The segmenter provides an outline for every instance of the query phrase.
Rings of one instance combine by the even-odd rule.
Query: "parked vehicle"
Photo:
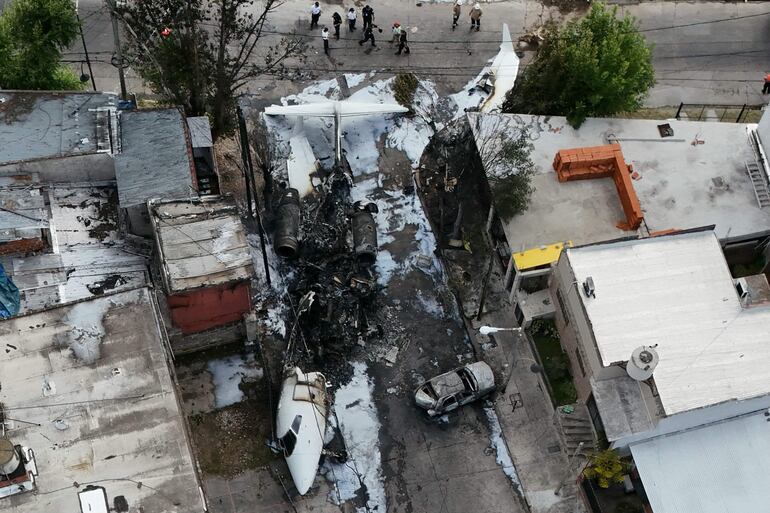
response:
[[[430,416],[440,415],[456,409],[461,406],[479,399],[493,391],[495,387],[493,371],[489,365],[484,362],[475,362],[435,377],[422,384],[415,392],[415,400],[417,405],[427,410]]]

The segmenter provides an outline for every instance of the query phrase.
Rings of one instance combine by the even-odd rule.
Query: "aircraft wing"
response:
[[[335,101],[324,101],[317,103],[310,103],[298,105],[285,106],[277,105],[270,106],[265,108],[265,114],[270,115],[299,116],[335,117]]]
[[[310,103],[298,105],[284,106],[275,105],[265,108],[265,114],[270,115],[323,117],[334,117],[337,112],[339,112],[340,117],[349,117],[376,114],[393,113],[403,113],[408,111],[408,109],[397,104],[389,104],[369,102],[339,101],[323,101],[318,103]]]
[[[408,112],[408,109],[398,104],[379,103],[369,102],[339,101],[338,103],[341,117],[348,117],[364,115],[391,113],[403,113]]]

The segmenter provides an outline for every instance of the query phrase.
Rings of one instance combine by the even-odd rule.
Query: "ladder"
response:
[[[764,175],[764,170],[754,161],[746,161],[745,165],[753,186],[758,203],[760,208],[770,206],[770,190],[766,179]]]

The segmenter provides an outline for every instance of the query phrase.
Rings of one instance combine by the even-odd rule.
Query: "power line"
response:
[[[646,29],[639,29],[638,32],[642,33],[679,28],[704,25],[716,23],[726,22],[758,17],[770,15],[770,12],[760,13],[729,18],[724,18],[713,20],[666,26]]]

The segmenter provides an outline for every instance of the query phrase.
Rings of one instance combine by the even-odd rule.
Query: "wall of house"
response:
[[[92,154],[33,160],[0,166],[0,175],[14,174],[21,173],[25,174],[38,173],[40,183],[52,183],[95,182],[114,181],[116,176],[113,157],[106,153]]]
[[[648,431],[614,441],[612,447],[625,452],[630,444],[646,440],[660,436],[693,428],[706,425],[746,414],[767,410],[770,406],[770,393],[761,397],[740,401],[731,401],[673,415],[660,419],[655,427]]]
[[[581,285],[576,283],[575,276],[564,251],[553,270],[550,286],[552,301],[555,306],[555,319],[562,345],[569,357],[579,401],[585,402],[591,394],[591,380],[604,380],[625,375],[625,370],[618,366],[603,367],[588,318],[582,303],[581,292]]]
[[[240,282],[235,284],[225,284],[167,296],[167,300],[173,324],[181,330],[183,334],[196,333],[241,320],[244,314],[250,311],[251,306],[249,282]]]

